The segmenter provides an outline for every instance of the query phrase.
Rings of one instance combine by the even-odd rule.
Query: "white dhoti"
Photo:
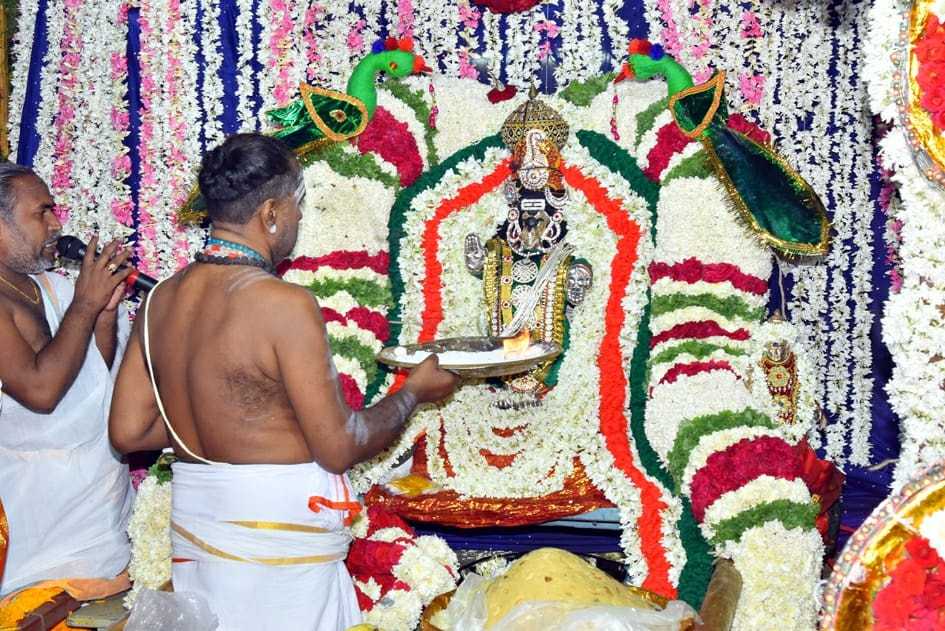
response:
[[[127,566],[130,554],[126,526],[133,500],[128,468],[111,448],[107,434],[107,418],[112,392],[113,376],[92,338],[89,343],[81,370],[53,412],[44,415],[25,408],[10,396],[4,394],[0,414],[0,494],[9,522],[9,548],[0,594],[8,593],[40,580],[63,578],[113,578]],[[73,283],[55,273],[35,277],[41,286],[46,318],[54,336],[73,297]],[[112,368],[117,369],[128,332],[127,317],[119,316],[119,346]]]
[[[173,465],[172,549],[174,590],[195,592],[205,598],[220,621],[220,629],[228,631],[255,630],[342,631],[362,621],[352,581],[343,562],[351,539],[344,527],[345,511],[329,508],[350,501],[351,492],[344,477],[328,473],[316,464],[276,465],[193,464],[178,462]]]

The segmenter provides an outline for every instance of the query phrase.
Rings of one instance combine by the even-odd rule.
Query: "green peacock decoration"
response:
[[[660,76],[666,79],[669,98],[669,107],[676,125],[688,138],[700,142],[714,174],[725,189],[732,205],[745,225],[759,238],[779,254],[788,257],[825,256],[829,247],[829,224],[826,211],[819,197],[802,177],[770,147],[760,143],[729,127],[727,107],[724,95],[724,72],[719,72],[703,84],[695,85],[688,72],[658,45],[651,45],[647,40],[632,40],[629,47],[629,57],[614,81],[629,79],[645,80]]]
[[[424,74],[432,72],[422,57],[414,52],[412,40],[390,38],[374,44],[373,52],[360,61],[353,70],[344,92],[304,84],[300,84],[300,97],[285,107],[269,110],[265,115],[277,128],[269,134],[282,140],[301,158],[328,145],[349,140],[362,133],[374,115],[377,105],[377,77],[382,74],[395,78],[403,78],[413,74]],[[196,184],[187,202],[177,215],[181,224],[198,223],[206,218],[206,208]]]

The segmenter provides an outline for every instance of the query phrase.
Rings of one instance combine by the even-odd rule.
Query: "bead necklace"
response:
[[[211,236],[208,240],[206,247],[195,255],[195,262],[220,265],[242,265],[258,267],[271,274],[275,274],[275,268],[272,263],[255,250],[242,244]]]

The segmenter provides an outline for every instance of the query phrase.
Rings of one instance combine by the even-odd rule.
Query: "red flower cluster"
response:
[[[398,564],[405,549],[411,545],[416,532],[399,517],[378,506],[372,506],[367,508],[368,528],[368,537],[385,528],[397,528],[404,531],[404,537],[391,542],[373,541],[367,539],[355,539],[350,547],[345,563],[349,572],[354,579],[366,583],[372,577],[380,587],[381,599],[389,590],[396,589],[409,591],[410,587],[393,576],[393,569]],[[359,607],[363,611],[368,611],[374,606],[374,601],[355,586]]]
[[[915,54],[919,62],[919,66],[916,79],[922,92],[920,104],[928,113],[936,130],[940,132],[945,130],[945,27],[934,14],[930,14],[921,37],[914,47]]]
[[[392,114],[382,107],[378,107],[370,123],[354,141],[360,153],[375,153],[388,162],[394,165],[397,170],[401,186],[406,187],[412,185],[423,171],[423,163],[416,140],[410,132],[406,122],[399,121]]]
[[[737,113],[729,114],[726,124],[728,128],[749,138],[760,144],[768,144],[770,141],[770,134],[759,126],[751,122],[742,115]]]
[[[790,480],[800,477],[802,471],[799,451],[780,438],[763,436],[751,439],[744,439],[722,451],[714,453],[707,459],[706,464],[693,476],[691,501],[693,514],[698,522],[702,522],[706,510],[713,502],[724,494],[742,487],[754,479],[763,475]]]
[[[674,383],[680,376],[693,376],[697,374],[714,371],[727,371],[733,373],[738,379],[740,377],[727,361],[714,360],[703,362],[696,362],[675,364],[659,381],[659,385]]]
[[[678,263],[670,264],[660,261],[650,264],[649,271],[651,281],[655,283],[659,279],[666,277],[676,281],[693,284],[699,281],[714,283],[730,282],[735,289],[762,296],[768,289],[767,280],[747,274],[737,266],[729,263],[704,263],[695,258],[690,258]]]
[[[878,592],[872,604],[875,631],[914,631],[940,629],[945,628],[945,563],[924,537],[916,536],[905,544],[907,556],[902,559],[891,572],[889,583]]]
[[[727,331],[716,322],[711,320],[683,322],[653,336],[650,342],[651,349],[669,340],[684,339],[703,339],[711,337],[722,337],[739,341],[747,341],[750,337],[748,330],[740,328],[733,331]]]
[[[473,3],[495,13],[500,13],[504,14],[524,12],[532,8],[538,4],[540,0],[473,0]]]

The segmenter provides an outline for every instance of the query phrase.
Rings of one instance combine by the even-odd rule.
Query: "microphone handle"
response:
[[[129,287],[133,287],[137,290],[144,292],[147,292],[153,289],[157,283],[156,279],[142,273],[134,267],[132,273],[126,278],[125,282]],[[122,267],[127,267],[126,265]]]

